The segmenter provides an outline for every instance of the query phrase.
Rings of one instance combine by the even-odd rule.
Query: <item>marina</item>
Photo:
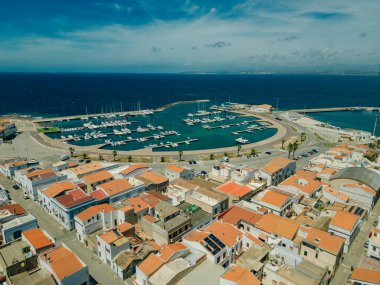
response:
[[[236,137],[231,136],[231,131],[237,134],[244,133],[247,142],[254,143],[268,138],[274,135],[278,130],[266,122],[254,117],[217,109],[207,101],[182,104],[174,104],[158,112],[151,112],[147,110],[131,113],[130,112],[79,116],[67,119],[62,118],[36,122],[40,128],[48,130],[55,127],[58,132],[46,132],[46,136],[72,146],[93,146],[99,149],[124,151],[148,148],[154,151],[193,150],[236,146],[242,142],[236,141]]]

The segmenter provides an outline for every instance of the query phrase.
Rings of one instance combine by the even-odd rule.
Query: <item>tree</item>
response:
[[[380,144],[380,139],[376,141],[376,148],[379,148]]]
[[[161,157],[160,160],[161,162],[165,162],[165,157]]]
[[[83,159],[87,159],[88,157],[87,153],[83,153],[83,155],[82,153]]]
[[[179,161],[182,161],[182,158],[183,152],[184,151],[180,150],[178,152],[179,157]]]
[[[102,161],[104,160],[104,158],[102,154],[99,154],[99,160]]]
[[[305,141],[306,139],[306,134],[307,133],[303,132],[301,134],[301,141]]]
[[[253,148],[252,147],[250,154],[250,156],[256,156],[256,150]]]
[[[69,148],[70,156],[73,157],[75,151],[76,150],[72,147]]]
[[[285,141],[283,138],[282,141],[281,149],[284,149],[284,145]]]
[[[292,157],[294,160],[295,153],[298,148],[298,144],[296,141],[293,145],[293,151],[292,149],[293,153]]]
[[[214,154],[211,153],[209,157],[210,160],[214,160]]]
[[[293,143],[289,143],[288,148],[288,159],[290,159],[291,154],[293,150]]]
[[[112,151],[113,159],[115,161],[118,154],[116,150],[114,150]]]
[[[128,156],[128,162],[132,162],[133,160],[132,156]]]
[[[239,145],[237,145],[237,155],[240,156],[240,152],[242,147],[239,143]]]
[[[224,154],[224,157],[228,157],[228,153],[226,151]]]

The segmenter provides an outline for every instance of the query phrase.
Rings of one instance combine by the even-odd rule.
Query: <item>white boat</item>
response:
[[[239,144],[247,144],[250,142],[248,140],[241,137],[238,138],[234,140]]]

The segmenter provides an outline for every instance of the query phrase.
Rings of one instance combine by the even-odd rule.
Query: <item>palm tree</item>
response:
[[[75,151],[76,150],[72,147],[69,148],[70,156],[73,157]]]
[[[288,159],[290,159],[291,154],[293,150],[293,143],[289,143],[288,148]]]
[[[240,153],[242,147],[239,143],[239,145],[237,145],[237,154],[239,157]]]
[[[178,151],[179,157],[179,161],[183,160],[182,159],[183,151],[181,150]]]
[[[250,156],[256,156],[256,151],[253,147],[251,150]]]
[[[224,157],[228,157],[228,153],[226,151],[224,154]]]
[[[102,154],[99,154],[99,160],[102,161],[104,160],[104,158]]]
[[[128,156],[128,162],[132,162],[133,160],[132,156]]]
[[[83,159],[87,159],[88,157],[87,153],[83,153],[83,155],[82,153]]]
[[[214,160],[214,154],[211,153],[209,157],[211,159],[209,160]]]
[[[112,151],[113,159],[115,161],[118,154],[116,150],[114,150]]]
[[[376,141],[376,147],[379,148],[380,144],[380,139]]]
[[[283,138],[282,141],[281,149],[284,149],[284,145],[285,141]]]
[[[306,139],[306,134],[307,133],[303,132],[301,134],[301,141],[305,141]]]
[[[293,153],[292,157],[294,160],[294,157],[295,153],[298,148],[298,144],[296,141],[293,145]]]
[[[165,157],[161,157],[160,160],[161,162],[165,162]]]

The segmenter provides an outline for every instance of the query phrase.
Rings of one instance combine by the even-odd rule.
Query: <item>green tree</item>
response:
[[[282,142],[281,149],[284,149],[284,145],[285,141],[283,138],[282,140],[281,144]]]
[[[376,147],[379,148],[380,144],[380,139],[376,141]]]
[[[70,156],[73,157],[74,155],[75,149],[72,147],[69,148]]]
[[[179,157],[179,161],[182,161],[182,158],[183,152],[184,151],[180,150],[178,152]]]
[[[114,150],[112,151],[113,159],[115,161],[118,154],[116,150]]]
[[[228,153],[226,151],[224,154],[224,157],[228,157]]]
[[[298,148],[298,146],[299,146],[297,142],[294,142],[293,147],[293,151],[292,149],[293,152],[292,157],[294,160],[295,153]]]
[[[288,159],[290,159],[291,154],[293,150],[293,143],[289,143],[288,148]]]
[[[83,159],[87,159],[88,158],[88,154],[87,153],[83,153],[82,155]]]
[[[165,157],[161,157],[160,160],[161,162],[165,162]]]
[[[256,156],[256,150],[253,148],[252,147],[250,154],[250,156]]]
[[[306,134],[307,133],[303,132],[301,134],[301,141],[305,141],[306,139]]]
[[[132,162],[133,160],[132,156],[128,156],[128,162]]]
[[[237,144],[237,155],[240,156],[240,152],[242,148],[243,147],[239,144],[238,146]]]
[[[214,154],[211,153],[209,157],[210,160],[214,160]]]
[[[104,158],[102,154],[99,154],[99,160],[102,161],[104,160]]]

